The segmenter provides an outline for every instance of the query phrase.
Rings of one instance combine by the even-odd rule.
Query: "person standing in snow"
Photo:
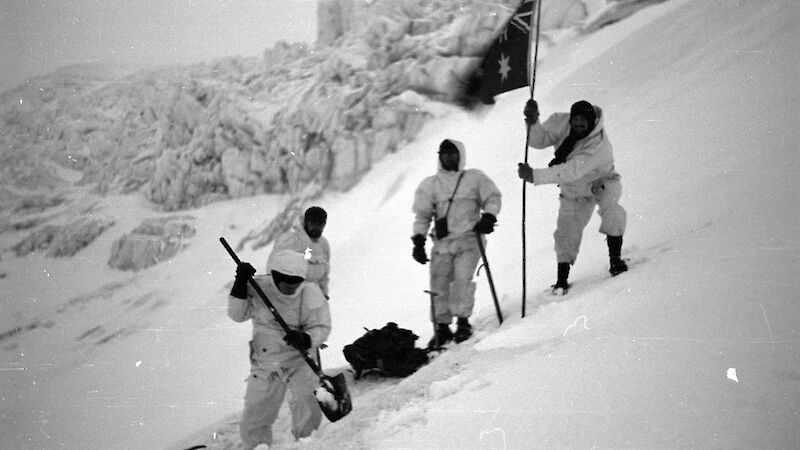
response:
[[[322,207],[312,206],[305,211],[303,215],[299,216],[292,229],[279,236],[274,245],[271,255],[281,250],[287,249],[305,254],[308,265],[308,271],[305,280],[317,284],[326,298],[329,298],[329,280],[331,251],[328,240],[322,235],[327,222],[327,213]]]
[[[237,268],[236,277],[228,298],[228,316],[236,322],[252,321],[253,335],[250,345],[251,372],[248,378],[240,429],[244,449],[252,449],[261,444],[270,445],[272,440],[272,425],[276,419],[288,388],[291,392],[289,403],[292,424],[291,431],[296,440],[308,436],[320,426],[322,414],[314,392],[319,385],[317,376],[308,365],[299,351],[310,352],[326,340],[331,330],[331,321],[328,303],[317,284],[305,281],[308,265],[302,253],[282,249],[269,259],[267,274],[253,277],[290,329],[287,334],[247,280],[256,273],[252,265],[243,261]]]
[[[485,242],[484,234],[492,233],[501,207],[501,194],[493,181],[481,171],[476,169],[465,169],[465,147],[460,141],[445,138],[440,144],[438,154],[438,169],[435,175],[425,178],[416,189],[412,210],[415,215],[412,240],[413,245],[412,258],[421,264],[430,263],[430,290],[438,294],[434,301],[434,320],[437,332],[428,345],[431,349],[437,341],[441,345],[450,341],[462,342],[471,336],[472,328],[468,320],[474,307],[475,284],[472,278],[481,256],[475,233]],[[425,248],[426,237],[432,221],[434,221],[433,244],[429,261]],[[453,317],[457,317],[457,327],[454,335],[450,328]]]
[[[620,257],[623,237],[626,227],[626,211],[618,202],[621,196],[620,176],[615,170],[611,144],[604,128],[602,110],[582,99],[571,106],[570,113],[554,113],[543,123],[539,123],[538,103],[530,98],[524,109],[525,120],[529,130],[528,146],[539,149],[555,146],[555,157],[549,164],[549,168],[535,169],[524,163],[518,164],[518,177],[535,185],[558,184],[560,188],[560,204],[556,230],[554,234],[557,263],[557,280],[551,291],[557,295],[565,295],[569,287],[568,278],[571,266],[575,263],[580,246],[583,232],[596,205],[601,219],[599,231],[606,235],[610,261],[610,273],[615,276],[627,270],[627,265]]]

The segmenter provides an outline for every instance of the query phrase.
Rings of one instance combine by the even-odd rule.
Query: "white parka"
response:
[[[308,267],[306,281],[317,283],[325,296],[329,296],[329,288],[330,260],[331,254],[329,242],[323,235],[315,242],[310,238],[305,230],[303,223],[303,215],[300,214],[292,227],[292,229],[283,234],[276,240],[270,257],[281,250],[286,249],[305,254]]]
[[[466,160],[465,147],[461,142],[449,138],[459,151],[459,168],[457,172],[444,170],[437,157],[437,171],[435,175],[425,178],[418,187],[415,193],[412,210],[415,215],[413,226],[413,235],[420,234],[424,236],[428,233],[432,221],[445,216],[448,209],[449,200],[453,195],[459,176],[463,175],[454,196],[447,218],[449,235],[441,241],[453,240],[473,233],[472,229],[480,218],[482,212],[489,213],[497,217],[501,209],[502,195],[492,180],[479,169],[464,169]]]
[[[614,162],[611,144],[604,129],[603,114],[601,108],[594,106],[597,116],[596,125],[588,136],[576,142],[572,151],[566,158],[566,162],[547,168],[533,170],[534,184],[558,184],[562,195],[567,198],[572,198],[592,196],[592,187],[598,180],[615,179],[620,178],[614,169]],[[554,113],[543,123],[531,124],[528,145],[537,149],[543,149],[551,146],[558,147],[570,133],[569,113]]]
[[[228,315],[233,321],[240,322],[252,319],[253,337],[251,344],[251,372],[265,376],[272,372],[278,372],[282,369],[295,367],[306,364],[298,350],[284,342],[285,332],[254,289],[248,284],[247,299],[240,299],[232,296],[228,296]],[[326,340],[331,330],[331,319],[328,303],[317,284],[304,281],[293,295],[282,294],[275,284],[271,275],[267,274],[254,277],[255,281],[290,328],[307,333],[311,337],[312,350]]]

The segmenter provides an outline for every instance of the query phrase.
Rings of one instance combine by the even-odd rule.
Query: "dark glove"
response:
[[[311,347],[311,340],[310,336],[306,333],[295,330],[289,330],[283,339],[289,345],[298,349],[303,350],[309,350]]]
[[[412,237],[412,240],[414,244],[414,247],[412,252],[412,256],[414,260],[421,264],[425,264],[429,261],[425,249],[425,242],[426,238],[421,234],[417,234]]]
[[[534,182],[533,174],[533,170],[528,164],[522,163],[518,163],[518,174],[519,178],[532,183]]]
[[[496,218],[494,215],[487,213],[483,213],[479,220],[473,228],[473,232],[484,234],[491,234],[494,230],[494,226],[496,222]]]
[[[529,99],[526,104],[524,110],[525,121],[529,125],[531,125],[538,122],[539,116],[538,105],[536,101],[532,99]]]
[[[237,267],[235,280],[232,288],[230,292],[230,295],[237,298],[243,299],[247,299],[247,285],[249,280],[256,272],[255,268],[250,264],[246,262],[242,262]]]

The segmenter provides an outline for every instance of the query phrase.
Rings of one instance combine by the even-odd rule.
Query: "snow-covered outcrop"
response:
[[[146,219],[132,231],[114,242],[108,265],[119,270],[136,271],[152,266],[170,258],[189,245],[185,240],[195,235],[194,216],[169,216],[167,217]]]
[[[189,67],[166,68],[119,77],[109,70],[81,72],[78,67],[36,79],[3,94],[2,129],[5,180],[61,189],[58,165],[82,172],[79,184],[90,184],[103,194],[141,191],[162,210],[178,210],[219,200],[263,193],[295,192],[308,182],[317,182],[334,189],[347,189],[378,160],[415,136],[431,113],[404,101],[402,94],[411,91],[445,100],[456,85],[458,74],[503,24],[511,9],[464,1],[464,10],[448,2],[323,2],[320,15],[358,20],[359,28],[348,22],[322,21],[318,48],[283,42],[265,51],[262,58],[231,58]]]
[[[109,227],[115,223],[111,220],[103,218],[92,218],[82,217],[64,225],[56,225],[48,224],[38,228],[13,247],[16,256],[24,256],[35,251],[43,251],[47,257],[70,257],[88,245],[98,236]]]
[[[39,194],[24,196],[9,195],[7,191],[4,197],[8,202],[6,212],[0,216],[0,233],[6,242],[13,243],[9,248],[0,250],[10,250],[17,258],[33,253],[41,253],[49,257],[71,257],[90,244],[107,229],[114,224],[114,220],[101,214],[97,214],[96,201],[77,201],[65,195],[47,195]]]
[[[0,94],[0,207],[5,214],[30,194],[54,196],[77,187],[89,187],[97,194],[142,194],[157,209],[173,212],[222,200],[266,193],[284,193],[296,195],[312,184],[324,190],[348,190],[379,160],[414,138],[429,118],[446,112],[462,80],[519,4],[516,0],[494,2],[434,0],[332,0],[319,3],[319,37],[315,46],[282,42],[264,51],[261,58],[227,58],[186,67],[168,67],[132,73],[113,66],[69,67]],[[608,7],[605,0],[544,1],[542,11],[543,32],[581,25]],[[46,223],[29,224],[33,233],[17,249],[22,255],[51,238],[54,229],[38,229]],[[627,0],[617,11],[631,11],[644,2]],[[592,23],[596,29],[604,21],[618,20],[619,13]],[[106,225],[98,225],[91,234],[102,232]]]

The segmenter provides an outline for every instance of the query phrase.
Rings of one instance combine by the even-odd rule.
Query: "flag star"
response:
[[[505,56],[501,52],[501,56],[498,62],[500,67],[498,71],[502,78],[502,82],[505,82],[508,74],[511,70],[509,63],[510,57]]]

